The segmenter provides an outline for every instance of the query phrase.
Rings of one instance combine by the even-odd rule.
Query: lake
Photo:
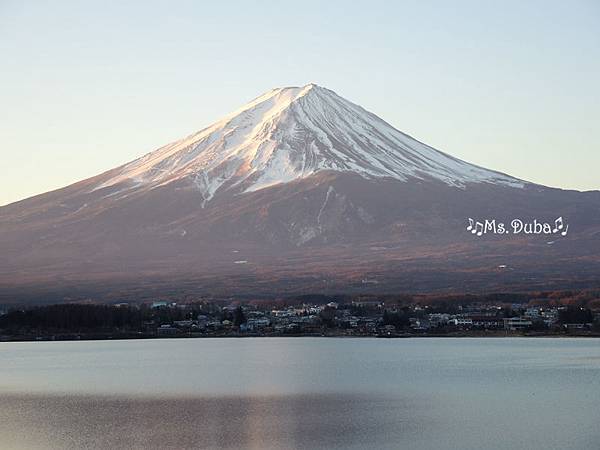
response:
[[[209,338],[205,339],[0,343],[0,448],[10,449],[165,449],[178,448],[277,449],[600,449],[600,340],[559,338],[419,338],[412,339],[328,338]]]

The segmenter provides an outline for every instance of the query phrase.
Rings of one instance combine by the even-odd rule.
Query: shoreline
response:
[[[33,342],[61,342],[84,341],[112,341],[135,340],[166,340],[189,339],[225,339],[270,338],[322,338],[399,339],[424,338],[531,338],[600,338],[600,332],[574,333],[570,334],[560,333],[497,333],[476,333],[458,332],[460,333],[424,334],[418,334],[402,333],[386,335],[382,334],[322,334],[312,333],[290,334],[215,334],[207,335],[203,334],[187,333],[179,335],[163,336],[152,334],[61,334],[41,336],[4,336],[0,337],[0,343]]]

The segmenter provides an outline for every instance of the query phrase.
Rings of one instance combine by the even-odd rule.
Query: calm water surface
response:
[[[124,341],[0,343],[0,449],[167,449],[174,448],[289,449],[600,449],[600,339],[497,339],[417,339],[251,338],[245,339],[191,339]]]

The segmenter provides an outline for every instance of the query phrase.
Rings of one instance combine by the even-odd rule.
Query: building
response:
[[[161,325],[157,330],[157,334],[162,335],[174,335],[179,333],[180,331],[179,329],[174,327],[170,325]]]
[[[450,319],[448,323],[455,326],[462,328],[469,328],[473,326],[473,320],[470,318],[455,317],[457,318]]]
[[[532,326],[532,321],[526,318],[520,317],[513,317],[509,318],[503,318],[504,325],[504,329],[513,331],[518,330],[526,329]]]
[[[502,328],[504,323],[502,318],[493,317],[487,316],[472,316],[472,323],[474,328],[491,329],[495,329]]]
[[[566,323],[562,325],[565,329],[572,330],[581,330],[591,328],[592,324],[590,323]]]
[[[430,325],[433,328],[441,326],[448,324],[448,323],[450,319],[450,314],[444,313],[432,313],[428,315],[429,319]]]
[[[166,307],[168,306],[168,302],[164,301],[156,301],[154,302],[153,302],[151,307],[153,308],[157,308]]]
[[[270,326],[271,322],[269,318],[265,317],[262,318],[248,319],[245,325],[245,331],[252,332],[256,332],[264,329]]]

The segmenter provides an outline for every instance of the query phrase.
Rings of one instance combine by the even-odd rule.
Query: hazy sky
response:
[[[376,113],[397,128],[441,150],[468,161],[535,182],[564,188],[600,189],[600,1],[488,1],[340,2],[283,1],[213,2],[141,1],[137,2],[0,0],[0,125],[1,153],[0,205],[63,186],[127,162],[166,143],[199,130],[249,100],[274,87],[315,82]]]

